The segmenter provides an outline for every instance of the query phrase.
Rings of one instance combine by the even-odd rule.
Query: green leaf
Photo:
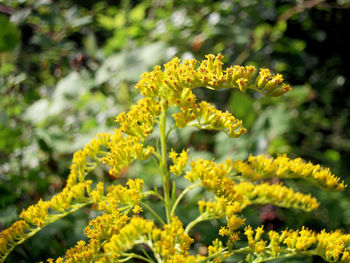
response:
[[[0,14],[0,29],[1,27],[0,34],[0,52],[3,51],[9,51],[14,49],[18,44],[20,40],[20,33],[17,27],[9,21],[9,18],[5,15]]]
[[[134,22],[139,22],[143,20],[145,16],[145,12],[146,6],[143,2],[135,7],[130,11],[129,16],[130,20]]]

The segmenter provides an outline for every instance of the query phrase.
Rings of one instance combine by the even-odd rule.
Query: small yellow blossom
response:
[[[192,182],[200,178],[201,183],[208,191],[213,192],[216,196],[225,198],[229,201],[237,201],[242,199],[242,196],[235,191],[234,187],[234,183],[228,176],[233,168],[232,163],[229,159],[224,163],[217,164],[212,161],[200,159],[191,162],[191,166],[192,170],[186,174],[186,178]]]
[[[131,106],[130,111],[126,113],[124,112],[120,113],[116,119],[119,123],[121,127],[120,130],[124,133],[137,137],[144,141],[147,136],[153,132],[154,123],[156,119],[161,113],[161,107],[159,103],[155,101],[150,98],[144,98],[139,100],[136,105]]]
[[[285,178],[304,178],[328,190],[337,191],[343,190],[346,186],[343,181],[340,183],[340,179],[332,174],[329,168],[324,168],[319,165],[315,165],[310,162],[306,163],[300,158],[290,159],[285,155],[279,155],[274,159],[264,155],[257,156],[250,156],[247,162],[237,161],[234,164],[236,172],[242,174],[242,176],[255,180],[263,178],[270,178],[274,177]]]
[[[116,129],[114,134],[112,135],[111,140],[108,146],[110,148],[110,152],[103,158],[103,162],[111,166],[110,173],[112,176],[117,177],[122,169],[123,168],[131,164],[135,159],[143,160],[147,159],[151,154],[154,150],[154,148],[150,146],[144,147],[144,145],[139,142],[139,138],[135,136],[128,135],[124,137],[120,129]]]
[[[169,156],[172,160],[174,164],[169,167],[170,172],[171,172],[178,176],[182,173],[186,165],[188,157],[188,149],[187,151],[183,150],[180,154],[177,154],[172,148],[171,151],[169,154]]]
[[[193,241],[185,232],[180,221],[177,217],[173,217],[170,224],[165,225],[159,236],[159,240],[155,244],[155,248],[156,252],[160,254],[163,258],[165,262],[172,260],[176,255],[188,256],[188,251],[190,246]]]
[[[242,205],[242,207],[252,204],[271,204],[282,207],[287,208],[294,208],[301,209],[306,211],[310,211],[318,208],[319,204],[316,199],[311,196],[310,194],[306,195],[301,193],[295,192],[292,189],[282,185],[283,184],[274,184],[264,183],[255,185],[249,182],[242,182],[235,185],[235,190],[243,196],[244,196],[244,202]]]
[[[140,217],[135,216],[131,218],[130,222],[123,227],[118,234],[114,235],[110,239],[103,247],[105,252],[113,254],[118,257],[118,254],[124,251],[131,249],[134,245],[136,241],[141,240],[145,242],[150,241],[159,237],[160,232],[155,225],[153,221],[150,221]]]
[[[246,129],[242,128],[242,121],[235,118],[229,111],[223,112],[215,108],[215,107],[204,101],[196,105],[191,108],[181,108],[181,112],[173,114],[175,120],[178,127],[192,126],[200,129],[215,130],[224,131],[228,136],[233,138],[238,137],[246,132]]]

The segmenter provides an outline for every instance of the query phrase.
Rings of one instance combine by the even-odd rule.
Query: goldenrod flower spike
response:
[[[218,197],[224,198],[229,201],[237,201],[242,200],[242,196],[238,193],[236,191],[234,187],[234,183],[228,176],[232,169],[232,162],[226,161],[225,163],[217,164],[215,162],[207,160],[197,159],[196,161],[192,161],[190,165],[192,169],[185,176],[189,181],[193,182],[199,179],[204,188],[209,191],[213,193]]]
[[[328,262],[341,262],[345,263],[350,262],[349,252],[350,236],[349,234],[344,234],[337,230],[338,231],[328,233],[324,230],[320,233],[316,233],[304,227],[300,230],[283,230],[280,234],[272,230],[268,232],[268,240],[264,240],[263,236],[264,232],[262,226],[254,230],[249,226],[247,226],[244,233],[248,240],[249,248],[255,252],[255,260],[259,262],[272,260],[280,257],[298,255],[298,254],[305,255],[318,255]]]
[[[224,131],[228,136],[233,138],[238,137],[246,132],[246,129],[241,127],[242,125],[242,121],[237,119],[230,113],[228,111],[224,112],[216,109],[215,107],[204,101],[192,108],[181,108],[182,112],[173,114],[177,126],[181,128],[187,126],[191,126],[196,127],[200,129],[215,130]]]
[[[125,113],[124,111],[117,116],[116,121],[120,123],[121,129],[120,127],[121,132],[137,137],[144,141],[147,136],[153,132],[154,121],[158,118],[161,112],[161,107],[159,103],[155,101],[150,98],[144,98],[139,100],[136,105],[131,106],[130,112]]]
[[[154,150],[154,148],[150,146],[145,147],[140,141],[139,137],[128,135],[124,137],[120,129],[116,129],[114,134],[112,135],[111,140],[108,145],[110,152],[103,158],[103,162],[111,166],[110,174],[115,177],[119,176],[120,172],[123,168],[128,166],[137,159],[142,160],[147,159]]]
[[[165,225],[163,230],[160,233],[158,239],[155,243],[155,251],[163,258],[164,262],[175,262],[173,260],[175,256],[188,256],[188,251],[193,240],[188,235],[184,230],[181,223],[177,217],[173,217],[170,224]]]
[[[329,190],[343,190],[346,186],[326,168],[303,161],[299,158],[292,160],[285,155],[279,155],[275,159],[262,155],[254,157],[250,156],[247,162],[226,160],[222,163],[200,159],[190,162],[191,170],[185,171],[188,159],[188,149],[176,154],[175,150],[167,151],[167,113],[169,107],[176,107],[180,110],[173,115],[178,128],[189,126],[205,129],[222,131],[231,137],[237,137],[246,132],[241,121],[235,118],[231,113],[220,111],[206,101],[199,102],[192,91],[196,87],[206,87],[211,89],[234,88],[244,92],[251,89],[268,96],[277,97],[290,90],[280,74],[272,75],[268,69],[261,69],[255,78],[255,67],[235,65],[224,69],[221,54],[215,56],[210,54],[202,61],[173,59],[164,65],[164,70],[157,65],[152,72],[144,73],[135,87],[146,97],[141,99],[127,112],[120,113],[115,120],[119,125],[113,134],[99,134],[81,150],[74,154],[66,186],[48,201],[41,201],[21,212],[21,219],[0,233],[0,262],[4,261],[13,248],[49,224],[91,203],[93,209],[99,210],[100,215],[90,221],[85,230],[88,241],[78,241],[75,246],[66,251],[65,255],[54,260],[48,259],[48,263],[79,262],[125,262],[133,258],[152,263],[156,261],[163,263],[222,262],[233,254],[248,254],[246,260],[250,262],[265,262],[279,258],[297,255],[318,255],[330,262],[350,262],[349,246],[350,236],[338,231],[316,233],[304,227],[300,230],[266,231],[261,227],[253,229],[249,225],[244,230],[248,243],[246,247],[236,248],[245,219],[242,215],[242,209],[251,204],[271,204],[287,208],[295,208],[309,211],[317,208],[319,204],[313,196],[295,192],[282,184],[270,184],[259,180],[272,177],[287,178],[304,178]],[[101,161],[109,165],[111,176],[118,176],[123,168],[128,166],[136,160],[146,160],[155,150],[152,146],[146,146],[146,139],[151,134],[156,123],[158,123],[161,144],[155,158],[158,163],[163,186],[163,196],[156,190],[142,193],[143,183],[141,179],[128,180],[125,185],[111,185],[105,189],[103,182],[93,183],[85,178]],[[203,221],[226,218],[227,224],[221,227],[218,234],[229,237],[225,245],[217,239],[208,248],[208,255],[190,255],[189,251],[193,240],[188,234],[195,225]],[[216,196],[214,201],[198,201],[199,215],[184,228],[182,223],[175,215],[178,206],[185,194],[199,185]],[[171,173],[178,176],[184,173],[186,178],[192,183],[198,179],[199,183],[189,185],[176,199],[176,190],[174,193],[175,201],[170,197]],[[140,201],[151,194],[157,196],[164,204],[167,222],[149,205]],[[164,227],[158,227],[154,221],[135,216],[129,218],[130,213],[138,214],[142,212],[141,205],[151,212]],[[129,251],[137,244],[145,244],[154,254],[143,256]],[[174,164],[168,167],[168,155]]]
[[[345,189],[346,185],[339,178],[332,174],[329,168],[324,168],[319,165],[314,165],[310,162],[306,163],[300,158],[290,159],[285,155],[279,155],[274,159],[265,155],[261,155],[257,156],[250,156],[247,162],[237,161],[233,164],[237,173],[241,173],[242,176],[255,180],[266,178],[271,178],[275,177],[282,178],[303,178],[325,189],[333,191],[340,191]]]
[[[92,200],[87,196],[91,190],[91,181],[85,181],[87,182],[80,183],[68,188],[64,188],[64,190],[55,196],[49,201],[44,201],[40,200],[36,205],[33,205],[21,212],[20,216],[23,220],[16,221],[10,228],[3,230],[0,234],[0,262],[4,261],[9,253],[17,246],[49,224],[58,220],[82,207],[92,203]]]
[[[153,221],[150,221],[140,217],[135,216],[131,218],[130,222],[123,227],[118,234],[113,235],[108,242],[104,244],[103,249],[105,253],[109,253],[112,258],[119,258],[121,253],[130,250],[134,246],[139,243],[144,243],[153,248],[153,240],[158,239],[161,231],[156,227]]]
[[[290,86],[283,83],[283,77],[279,74],[271,75],[268,69],[261,69],[256,80],[253,80],[253,75],[255,71],[255,66],[241,66],[235,65],[223,70],[223,57],[220,53],[216,56],[210,54],[201,62],[194,60],[185,60],[180,65],[180,59],[175,58],[164,65],[164,73],[160,66],[156,66],[152,72],[145,73],[141,76],[141,80],[137,83],[136,88],[146,97],[154,98],[159,97],[172,101],[171,97],[180,98],[180,95],[185,88],[191,89],[204,86],[212,89],[231,88],[235,88],[244,92],[249,88],[262,93],[267,96],[279,96],[290,90]],[[178,105],[182,103],[175,103]]]
[[[282,185],[283,184],[274,184],[264,183],[255,185],[249,182],[242,182],[235,185],[234,189],[244,197],[244,201],[242,204],[242,208],[249,205],[254,204],[272,204],[280,207],[289,208],[293,208],[300,209],[306,211],[310,211],[314,210],[318,208],[319,204],[316,199],[311,196],[310,194],[306,195],[301,193],[295,192],[292,189]]]
[[[139,212],[140,208],[138,204],[142,197],[142,192],[143,180],[139,179],[133,180],[129,179],[126,187],[119,185],[112,185],[106,189],[107,195],[103,195],[103,184],[98,185],[97,189],[92,192],[99,192],[100,198],[94,198],[98,201],[96,205],[97,209],[104,212],[103,214],[90,221],[84,232],[89,239],[88,244],[84,241],[79,241],[77,245],[67,251],[63,259],[67,262],[94,262],[98,260],[103,253],[102,248],[103,244],[109,241],[112,236],[118,235],[129,220],[127,213],[130,211]],[[58,258],[55,262],[60,262],[63,258]],[[125,212],[120,212],[122,210]]]

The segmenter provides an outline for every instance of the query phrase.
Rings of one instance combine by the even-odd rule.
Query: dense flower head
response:
[[[141,207],[139,205],[140,200],[142,199],[142,193],[143,179],[134,179],[136,180],[129,179],[126,184],[128,186],[126,187],[119,185],[112,185],[107,188],[107,193],[105,201],[99,203],[98,205],[99,209],[101,209],[105,211],[109,211],[118,205],[123,206],[127,209],[132,209],[134,213],[138,213],[142,211]]]
[[[253,204],[271,204],[282,207],[287,208],[294,208],[301,209],[306,211],[310,211],[318,208],[319,204],[316,199],[311,196],[310,194],[306,195],[301,193],[295,192],[291,188],[284,186],[281,184],[276,184],[264,183],[256,185],[250,182],[242,182],[235,185],[235,190],[243,196],[244,196],[244,202],[242,205],[242,207]]]
[[[142,74],[141,79],[135,87],[146,97],[158,97],[168,98],[170,96],[178,97],[185,88],[192,89],[198,87],[207,87],[212,89],[233,88],[238,89],[244,92],[249,88],[260,92],[268,96],[279,96],[290,90],[290,86],[283,83],[283,78],[280,74],[272,75],[268,69],[261,69],[255,81],[253,79],[253,75],[256,70],[254,66],[246,66],[244,67],[236,65],[230,67],[225,70],[222,68],[223,64],[223,57],[220,53],[216,56],[210,54],[200,63],[194,59],[189,60],[187,59],[180,64],[180,58],[175,58],[164,65],[164,71],[162,71],[160,66],[156,66],[153,71]]]
[[[149,262],[177,263],[208,262],[222,262],[235,254],[246,253],[248,262],[262,262],[297,255],[318,255],[330,262],[350,262],[350,236],[339,231],[317,233],[305,227],[299,230],[265,231],[263,225],[254,229],[250,226],[241,231],[246,222],[243,213],[246,206],[256,204],[270,204],[286,208],[294,208],[310,211],[316,209],[320,204],[311,195],[296,192],[282,184],[272,184],[264,181],[273,177],[286,178],[303,178],[328,190],[341,191],[347,186],[327,168],[305,162],[299,158],[292,160],[281,154],[274,159],[264,155],[250,156],[246,162],[227,160],[222,163],[201,159],[191,160],[189,172],[185,170],[189,158],[187,149],[177,154],[173,149],[168,153],[166,143],[170,130],[166,129],[168,107],[176,107],[178,111],[172,115],[179,129],[190,126],[202,129],[221,131],[234,138],[246,132],[242,125],[242,121],[235,118],[230,112],[220,111],[206,101],[199,102],[192,90],[198,87],[213,89],[232,88],[245,92],[250,89],[271,97],[279,96],[289,91],[291,87],[283,83],[283,76],[279,74],[274,75],[267,69],[261,68],[257,74],[254,66],[242,66],[236,65],[223,69],[223,55],[209,55],[202,61],[173,59],[164,65],[164,70],[158,65],[152,71],[143,74],[136,87],[145,97],[139,100],[129,111],[120,113],[115,120],[119,125],[113,134],[105,133],[99,134],[81,150],[74,154],[66,186],[48,201],[40,201],[21,212],[21,219],[0,233],[0,262],[4,261],[11,250],[44,227],[84,206],[91,204],[98,216],[90,221],[84,232],[89,240],[81,241],[67,251],[64,256],[47,262],[125,262],[133,258]],[[157,188],[143,193],[143,179],[129,179],[125,186],[115,183],[106,188],[103,182],[94,183],[85,177],[102,162],[110,166],[109,174],[116,178],[122,170],[136,160],[146,160],[153,152],[154,161],[159,165],[160,174],[163,184],[163,191],[159,192]],[[224,218],[226,222],[217,233],[228,238],[226,245],[217,239],[197,255],[190,255],[190,248],[194,240],[188,234],[195,225],[204,221]],[[199,215],[185,227],[176,215],[176,209],[186,193],[200,185],[215,196],[213,201],[198,200]],[[170,196],[171,174],[178,176],[183,174],[193,184],[184,189],[178,196],[175,182]],[[165,206],[166,221],[149,205],[141,200],[154,194]],[[155,147],[147,145],[147,138],[153,131],[155,124],[159,126],[160,142],[155,153]],[[150,215],[142,211],[141,205],[151,213],[162,226],[158,226],[153,220],[129,214]],[[143,251],[145,256],[137,255],[132,249],[138,245],[145,245],[153,254]],[[235,248],[240,245],[241,232],[246,235],[247,247]],[[173,162],[168,168],[168,155]]]
[[[139,100],[136,105],[131,106],[131,109],[127,113],[123,112],[117,116],[116,121],[120,124],[120,128],[121,132],[137,137],[140,139],[144,140],[147,136],[153,132],[154,123],[157,118],[161,112],[161,105],[157,102],[149,98],[144,98]]]
[[[96,137],[91,140],[91,142],[84,146],[83,150],[80,150],[74,153],[73,158],[72,164],[70,168],[70,173],[67,180],[67,186],[68,188],[74,185],[78,182],[84,182],[86,175],[97,166],[97,164],[101,162],[103,156],[104,156],[105,152],[103,148],[107,146],[110,141],[111,135],[107,133],[99,133]]]
[[[174,262],[173,258],[179,255],[186,256],[188,255],[188,250],[190,246],[193,241],[184,230],[181,222],[177,217],[173,217],[170,224],[165,225],[163,230],[160,233],[158,240],[155,245],[156,252],[160,254],[163,258],[165,262]]]
[[[241,127],[242,125],[242,121],[235,118],[229,111],[223,112],[215,108],[215,107],[204,101],[200,102],[202,103],[197,104],[193,107],[189,108],[181,108],[181,112],[173,114],[177,126],[181,128],[188,126],[196,127],[200,129],[212,130],[216,130],[225,132],[228,136],[233,138],[238,137],[246,132],[246,129]]]
[[[209,129],[223,131],[231,137],[238,137],[247,131],[242,127],[242,121],[237,119],[230,112],[223,112],[208,103],[204,101],[198,103],[196,97],[191,90],[197,87],[207,87],[211,89],[234,88],[244,92],[249,88],[257,91],[269,96],[279,96],[290,90],[290,86],[283,83],[283,78],[279,73],[274,76],[270,74],[268,69],[261,69],[256,81],[252,81],[255,70],[255,66],[248,66],[244,67],[236,65],[223,70],[223,56],[220,54],[216,56],[210,54],[200,63],[194,59],[190,60],[185,60],[180,65],[180,59],[175,58],[164,65],[164,71],[162,71],[160,66],[156,66],[153,71],[142,74],[141,79],[135,86],[146,98],[154,100],[160,100],[164,102],[165,107],[172,106],[176,106],[180,107],[180,112],[173,114],[177,126],[181,128],[188,126],[193,126],[202,129]],[[121,114],[118,118],[128,125],[129,124],[124,121],[128,119],[125,114]]]
[[[188,149],[187,151],[183,150],[180,154],[176,153],[172,148],[169,154],[169,157],[172,159],[173,163],[174,164],[169,167],[169,171],[173,173],[178,176],[179,175],[182,173],[186,165],[188,157]]]
[[[229,201],[241,200],[242,196],[234,190],[234,183],[228,176],[233,169],[231,160],[228,160],[224,163],[218,164],[212,161],[200,159],[191,162],[191,171],[187,172],[185,177],[192,182],[199,179],[204,188],[211,192],[213,192],[216,196],[225,198]]]
[[[289,230],[287,229],[279,233],[275,231],[271,230],[267,233],[269,240],[264,240],[263,236],[264,232],[263,227],[259,227],[254,230],[249,226],[247,226],[244,233],[247,237],[249,246],[255,253],[259,254],[263,253],[266,255],[272,256],[272,258],[276,258],[281,255],[290,253],[292,251],[297,251],[301,253],[311,250],[314,255],[318,255],[329,262],[349,262],[350,258],[348,244],[350,244],[350,234],[344,234],[339,230],[329,233],[324,230],[319,233],[317,233],[304,227],[300,230]]]
[[[21,220],[17,221],[11,226],[0,233],[0,258],[1,260],[2,256],[6,254],[10,246],[14,244],[17,240],[25,236],[26,232],[26,231],[30,230],[30,228],[28,224],[24,220]]]
[[[123,168],[128,166],[134,161],[138,159],[141,160],[147,159],[154,150],[152,146],[143,147],[145,146],[140,142],[138,137],[134,136],[128,135],[124,137],[120,129],[116,129],[114,134],[112,135],[111,140],[108,145],[110,152],[103,158],[103,162],[111,166],[110,173],[112,176],[117,177],[120,173]]]
[[[278,177],[281,178],[303,178],[328,190],[337,191],[343,190],[346,186],[343,181],[341,183],[339,178],[333,175],[329,168],[324,168],[319,165],[315,165],[310,162],[304,162],[301,158],[291,159],[284,155],[279,155],[274,159],[265,155],[261,155],[257,156],[250,156],[247,162],[237,161],[233,164],[237,173],[241,173],[242,176],[255,180],[266,178]]]
[[[118,258],[120,253],[128,250],[132,248],[136,244],[140,243],[144,243],[148,244],[147,241],[151,241],[159,236],[159,231],[156,231],[157,227],[155,226],[154,222],[137,216],[133,216],[130,220],[120,231],[118,234],[112,236],[108,242],[104,244],[103,248],[105,252],[113,255],[113,257]]]

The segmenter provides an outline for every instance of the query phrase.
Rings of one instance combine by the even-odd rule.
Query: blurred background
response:
[[[114,118],[120,112],[128,109],[140,96],[134,86],[143,71],[151,71],[154,65],[166,62],[173,57],[203,59],[205,54],[222,52],[225,65],[239,64],[270,68],[275,72],[282,73],[294,90],[280,98],[266,98],[252,92],[244,94],[233,90],[210,91],[200,88],[195,91],[198,97],[209,101],[222,110],[228,110],[241,119],[248,130],[247,134],[237,139],[230,139],[223,133],[186,129],[171,133],[170,142],[177,151],[189,145],[192,157],[202,156],[220,161],[227,158],[244,159],[251,154],[267,153],[275,157],[277,153],[286,153],[293,158],[298,156],[330,168],[350,186],[350,102],[349,98],[350,56],[349,52],[350,0],[268,0],[264,1],[250,0],[241,1],[185,0],[112,1],[88,0],[0,0],[0,230],[9,226],[18,216],[22,209],[42,199],[47,199],[64,186],[73,153],[81,148],[99,132],[112,132],[115,127]],[[317,230],[339,228],[350,234],[350,190],[339,193],[324,192],[307,184],[294,181],[285,183],[302,192],[313,194],[321,203],[320,209],[310,213],[267,206],[259,206],[246,209],[247,223],[255,226],[262,224],[271,229],[296,228],[304,225]],[[96,215],[88,209],[83,209],[48,227],[15,249],[7,262],[32,262],[60,256],[78,240],[84,239],[83,230],[88,220]],[[118,181],[123,182],[129,177],[142,176],[150,188],[161,183],[152,162],[136,163],[126,170]],[[191,233],[195,240],[193,250],[203,250],[217,235],[218,222],[214,221],[198,225]],[[198,215],[196,204],[202,193],[192,191],[179,212],[179,217],[186,223]],[[105,167],[100,167],[91,178],[112,182]],[[320,258],[296,258],[287,262],[322,262]],[[179,188],[185,187],[186,182],[180,179],[177,183]]]

